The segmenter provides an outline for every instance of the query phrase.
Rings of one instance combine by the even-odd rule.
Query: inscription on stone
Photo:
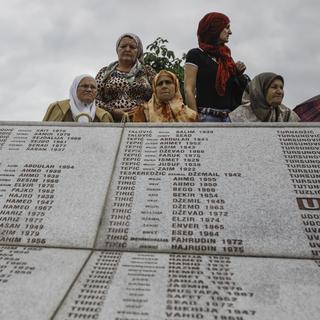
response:
[[[3,146],[7,141],[11,134],[14,129],[13,128],[1,127],[0,130],[0,150],[2,150]]]
[[[104,252],[100,252],[92,259],[94,260],[90,266],[90,272],[82,283],[80,291],[76,296],[74,300],[68,309],[67,313],[68,319],[97,319],[102,309],[109,289],[120,260],[121,254],[119,253],[111,253],[107,254]]]
[[[0,244],[19,244],[37,246],[58,245],[88,247],[92,247],[104,203],[121,132],[120,128],[83,127],[19,126],[3,127],[1,132],[0,163]],[[105,136],[114,138],[105,144]]]
[[[142,320],[157,319],[161,320],[178,319],[186,319],[245,320],[252,319],[267,320],[271,318],[280,319],[287,319],[288,314],[294,315],[293,319],[315,319],[318,314],[318,305],[313,297],[319,296],[320,292],[319,280],[320,276],[320,270],[314,262],[306,260],[250,258],[217,256],[173,254],[135,253],[96,252],[92,256],[75,285],[70,292],[54,319],[58,320],[75,319],[123,319]]]
[[[320,276],[320,217],[319,161],[320,133],[318,127],[236,127],[129,126],[124,129],[119,147],[122,127],[110,126],[74,127],[9,125],[0,127],[0,243],[6,244],[0,248],[0,319],[115,319],[119,320],[180,319],[228,320],[317,319],[319,314]]]
[[[11,246],[0,246],[0,318],[13,320],[30,319],[36,320],[45,319],[51,319],[55,311],[66,293],[84,264],[89,255],[89,251],[85,250],[69,250]]]
[[[23,257],[29,254],[32,250],[36,251],[42,249],[32,249],[25,247],[0,247],[0,283],[8,283],[16,274],[31,275],[35,269],[35,265],[30,265],[25,260],[24,262]]]
[[[0,150],[13,151],[18,151],[22,150],[29,151],[49,151],[54,152],[65,151],[68,145],[70,146],[73,142],[80,142],[82,138],[81,139],[81,135],[76,135],[72,133],[72,129],[67,128],[51,127],[42,127],[35,129],[30,127],[22,128],[13,128],[1,127],[0,132]]]
[[[283,166],[283,162],[290,163],[291,158],[284,154],[285,142],[281,140],[281,134],[286,135],[286,129],[270,128],[233,128],[228,131],[222,128],[183,128],[148,127],[144,128],[126,128],[111,189],[97,244],[97,248],[116,249],[123,250],[132,248],[147,251],[161,250],[179,252],[202,252],[237,255],[255,254],[269,254],[270,250],[275,255],[282,255],[284,251],[290,256],[311,256],[304,234],[300,227],[299,209],[297,203],[303,194],[298,187],[292,191],[291,180],[298,179],[295,183],[312,179],[307,176],[296,177]],[[316,199],[312,204],[303,200],[300,205],[306,205],[315,210],[319,205]],[[281,214],[281,210],[293,212],[293,219]],[[285,230],[297,229],[293,237],[289,238]],[[295,130],[302,136],[305,130],[299,128]],[[317,183],[313,187],[313,192],[317,192]],[[305,152],[303,161],[309,161]],[[310,142],[316,150],[316,143]],[[312,151],[313,158],[318,156]],[[275,240],[274,233],[280,238]],[[312,181],[317,181],[315,176]]]
[[[281,145],[294,190],[297,196],[297,204],[301,212],[303,227],[311,248],[311,252],[314,257],[320,257],[320,134],[312,130],[292,130],[286,130],[278,131],[279,140]]]
[[[61,165],[49,164],[45,165],[41,164],[26,163],[19,171],[18,165],[15,166],[11,165],[4,169],[5,172],[10,172],[10,176],[17,177],[13,182],[0,212],[0,225],[1,235],[0,242],[12,243],[41,244],[46,244],[46,239],[43,234],[45,225],[52,211],[53,205],[55,201],[55,190],[64,172],[68,170],[74,170],[74,165]]]

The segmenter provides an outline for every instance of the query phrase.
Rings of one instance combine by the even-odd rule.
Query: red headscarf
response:
[[[217,59],[218,67],[216,78],[216,82],[215,86],[218,94],[222,96],[225,94],[227,82],[231,75],[236,74],[237,70],[234,61],[231,56],[231,51],[226,45],[222,44],[218,44],[220,34],[227,26],[230,22],[229,18],[225,15],[221,13],[213,12],[207,14],[200,20],[197,31],[199,47],[204,51],[212,55]]]

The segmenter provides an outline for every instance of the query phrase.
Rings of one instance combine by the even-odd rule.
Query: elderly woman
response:
[[[185,95],[188,106],[194,110],[198,110],[201,122],[229,122],[228,113],[236,108],[241,102],[242,94],[250,78],[243,74],[246,68],[245,64],[239,60],[236,64],[231,56],[231,51],[226,45],[232,33],[230,27],[230,20],[226,15],[217,12],[213,12],[205,15],[199,23],[197,34],[199,47],[190,50],[187,54],[185,68]]]
[[[137,35],[127,33],[120,36],[116,44],[116,49],[118,56],[118,61],[112,63],[108,66],[101,69],[97,74],[96,79],[98,86],[98,97],[97,95],[98,106],[110,112],[116,121],[121,121],[126,114],[132,115],[135,107],[142,104],[150,99],[152,92],[151,83],[156,73],[152,67],[143,64],[143,49],[141,41]]]
[[[68,100],[58,101],[50,105],[44,117],[43,121],[51,121],[74,122],[86,123],[87,122],[113,122],[112,116],[106,111],[95,106],[95,98],[97,94],[97,85],[95,80],[91,75],[84,74],[75,78],[70,88]]]
[[[198,117],[196,112],[183,104],[183,100],[180,92],[179,81],[175,74],[165,70],[161,70],[156,76],[153,81],[152,88],[153,86],[153,94],[150,100],[142,106],[139,107],[135,112],[133,116],[133,122],[190,122],[197,121]]]
[[[296,122],[300,120],[297,114],[282,104],[282,102],[284,95],[284,81],[282,76],[269,72],[258,74],[251,82],[243,95],[243,104],[229,114],[229,116],[232,122]]]

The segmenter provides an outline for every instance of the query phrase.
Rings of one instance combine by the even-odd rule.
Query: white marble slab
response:
[[[50,319],[56,310],[89,256],[89,250],[52,249],[29,247],[0,246],[0,319],[13,320],[37,320]]]
[[[96,252],[92,257],[54,319],[58,320],[75,319],[106,319],[110,320],[121,319],[143,320],[188,319],[220,320],[229,319],[244,320],[248,319],[261,320],[275,319],[280,320],[317,320],[320,310],[319,302],[320,288],[320,262],[308,260],[252,258],[174,254],[134,253]]]
[[[114,126],[65,126],[57,124],[48,126],[40,125],[0,126],[2,139],[0,145],[0,244],[16,244],[92,248],[102,212],[122,129]]]
[[[116,166],[104,216],[97,243],[97,248],[179,252],[203,252],[215,254],[277,256],[298,257],[320,257],[320,126],[310,127],[209,127],[126,127]]]

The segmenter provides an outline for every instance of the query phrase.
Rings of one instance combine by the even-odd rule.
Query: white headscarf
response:
[[[84,74],[75,78],[70,88],[69,94],[72,116],[75,122],[85,123],[87,122],[91,122],[93,121],[95,117],[96,109],[95,100],[91,103],[84,103],[79,100],[77,94],[77,89],[82,79],[88,77],[94,79],[91,75],[85,74]]]

